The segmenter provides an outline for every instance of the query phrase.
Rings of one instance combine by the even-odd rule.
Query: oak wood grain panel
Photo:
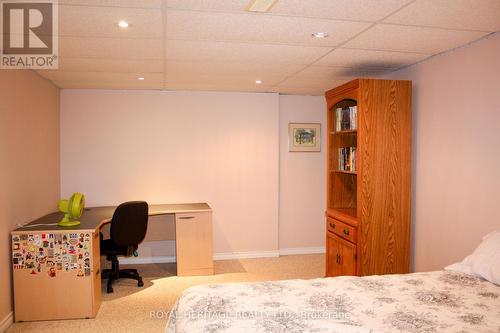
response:
[[[326,276],[334,277],[335,276],[352,275],[356,275],[357,271],[356,262],[356,245],[344,239],[329,231],[327,231],[327,239],[326,244],[327,248],[326,263]]]
[[[326,265],[326,276],[329,277],[339,276],[342,275],[342,270],[340,264],[338,263],[338,259],[340,255],[340,249],[338,241],[334,238],[336,237],[334,234],[327,231],[326,248],[327,246]]]
[[[342,239],[338,239],[340,257],[341,275],[347,275],[351,276],[356,275],[357,271],[356,256],[356,245],[348,241]]]
[[[349,268],[340,269],[331,267],[336,258],[332,259],[330,251],[336,254],[341,254],[345,251],[347,256],[354,262],[355,274],[362,275],[398,273],[409,272],[410,244],[411,194],[411,81],[358,79],[326,92],[328,123],[331,129],[327,141],[327,231],[327,269],[329,274],[346,274]],[[350,133],[334,133],[335,117],[334,110],[337,104],[346,99],[357,100],[358,112],[358,130]],[[357,146],[356,174],[338,172],[338,148],[344,146]],[[344,248],[332,230],[328,231],[328,216],[356,229],[356,235]],[[346,267],[353,267],[349,262]]]
[[[329,110],[336,104],[341,101],[345,99],[352,99],[357,101],[358,97],[357,95],[357,91],[359,84],[359,80],[357,79],[330,90],[325,93],[325,95],[327,102],[327,109]]]
[[[338,209],[327,209],[326,213],[325,215],[333,218],[337,220],[342,221],[347,224],[351,226],[356,227],[360,224],[359,223],[357,219],[357,209],[340,209],[336,208]]]
[[[332,181],[332,188],[331,199],[332,201],[329,207],[333,208],[346,209],[355,209],[357,206],[357,175],[333,172]]]
[[[358,116],[359,124],[358,144],[359,156],[357,162],[359,166],[358,192],[360,229],[360,271],[361,275],[396,273],[405,273],[409,271],[409,239],[411,203],[411,81],[373,80],[360,80],[359,87],[360,98],[358,106],[361,111]]]

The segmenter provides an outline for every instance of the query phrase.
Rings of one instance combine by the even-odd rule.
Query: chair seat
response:
[[[108,240],[101,240],[100,245],[100,251],[102,255],[124,255],[124,256],[128,255],[128,247],[126,246],[120,246],[113,243],[111,239],[106,239]]]

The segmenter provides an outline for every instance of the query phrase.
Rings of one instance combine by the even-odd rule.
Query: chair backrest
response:
[[[136,246],[143,241],[147,231],[148,215],[148,204],[143,201],[132,201],[120,204],[115,211],[112,218],[110,232],[110,237],[112,242],[120,246]]]

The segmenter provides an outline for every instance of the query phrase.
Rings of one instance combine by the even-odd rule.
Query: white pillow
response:
[[[500,231],[496,231],[484,236],[482,242],[471,255],[467,256],[462,262],[453,264],[444,268],[447,270],[462,272],[468,274],[479,276],[495,284],[500,285]]]

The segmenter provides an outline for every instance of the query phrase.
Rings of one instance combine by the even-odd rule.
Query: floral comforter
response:
[[[267,282],[221,284],[198,286],[186,290],[172,310],[167,327],[167,333],[188,333],[207,332],[211,333],[244,332],[258,333],[347,332],[412,332],[417,333],[438,332],[477,332],[500,333],[500,287],[476,277],[460,273],[445,271],[437,272],[360,277],[345,277]]]

